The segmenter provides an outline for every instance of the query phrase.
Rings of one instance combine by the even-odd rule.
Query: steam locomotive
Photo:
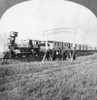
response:
[[[87,54],[91,54],[97,51],[97,47],[91,47],[87,45],[81,44],[77,44],[73,45],[73,43],[64,42],[56,41],[51,41],[47,40],[49,41],[33,40],[30,39],[26,40],[22,40],[22,43],[18,44],[17,42],[16,44],[16,39],[18,35],[18,32],[12,32],[14,31],[10,32],[10,35],[8,39],[10,41],[7,44],[9,50],[6,52],[5,53],[3,59],[17,59],[30,58],[35,60],[36,57],[36,60],[39,59],[43,61],[46,60],[53,60],[53,61],[57,59],[60,59],[65,60],[70,58],[71,59],[77,60],[76,59],[77,56],[81,56]]]

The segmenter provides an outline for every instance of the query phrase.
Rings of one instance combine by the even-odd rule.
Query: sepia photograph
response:
[[[0,0],[0,100],[97,100],[97,41],[97,0]]]

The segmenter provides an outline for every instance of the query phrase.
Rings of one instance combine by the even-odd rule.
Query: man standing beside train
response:
[[[70,53],[71,51],[70,55],[71,61],[76,60],[77,54],[76,46],[77,45],[73,44],[70,49],[71,49]]]

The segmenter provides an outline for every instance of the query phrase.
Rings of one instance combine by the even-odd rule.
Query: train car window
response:
[[[59,42],[57,42],[57,46],[59,46]]]
[[[56,46],[56,42],[54,42],[55,47]]]
[[[36,45],[38,45],[38,41],[36,41]]]

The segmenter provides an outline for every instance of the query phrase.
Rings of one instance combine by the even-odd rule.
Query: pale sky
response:
[[[26,1],[28,2],[18,4],[6,11],[4,15],[2,17],[0,22],[1,26],[0,33],[0,41],[1,43],[4,39],[5,41],[5,33],[7,33],[6,36],[7,38],[9,30],[10,31],[15,31],[19,32],[19,34],[18,38],[23,39],[28,39],[26,38],[35,39],[42,39],[43,37],[43,32],[47,30],[51,30],[63,28],[69,28],[74,30],[74,32],[66,32],[63,34],[67,34],[65,38],[65,35],[63,35],[63,38],[61,34],[54,36],[54,34],[52,40],[57,40],[55,39],[62,41],[70,41],[70,42],[74,40],[74,37],[75,37],[75,42],[78,43],[82,43],[89,44],[94,46],[96,45],[97,47],[97,19],[95,15],[87,8],[78,4],[72,2],[61,0],[33,0],[31,1]],[[48,39],[51,39],[51,35],[50,38]],[[72,36],[73,38],[71,38]],[[75,33],[75,36],[74,35]]]

